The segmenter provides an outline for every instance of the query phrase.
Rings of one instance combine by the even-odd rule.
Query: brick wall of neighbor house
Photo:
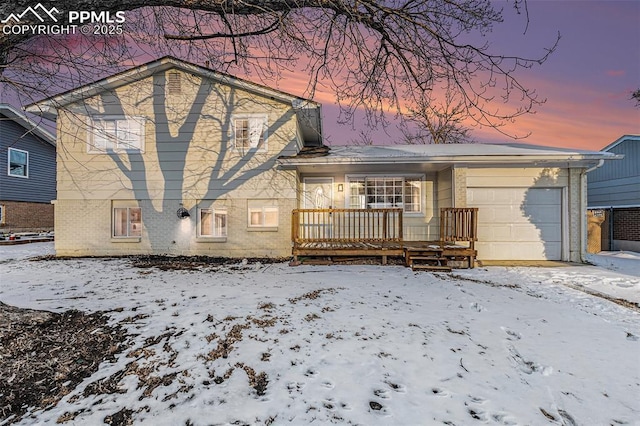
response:
[[[620,209],[614,209],[613,215],[614,217],[614,227],[613,232],[615,240],[640,241],[640,208],[622,208]]]
[[[0,233],[38,232],[47,231],[52,231],[54,226],[54,205],[47,203],[19,202],[10,201],[0,201],[0,203],[3,207],[3,215],[4,223],[0,225]]]

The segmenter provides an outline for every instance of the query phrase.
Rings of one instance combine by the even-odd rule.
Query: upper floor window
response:
[[[92,125],[89,133],[88,152],[95,153],[102,153],[110,151],[144,151],[144,119],[140,117],[106,117],[92,117],[91,121]]]
[[[349,177],[349,208],[403,208],[405,213],[421,213],[421,177],[385,176],[367,176],[365,177]]]
[[[247,115],[245,116],[235,116],[233,119],[234,141],[234,145],[237,150],[244,152],[254,149],[261,151],[267,151],[267,136],[268,120],[266,115]]]
[[[13,148],[8,148],[8,175],[10,176],[28,178],[28,171],[29,155],[28,151],[25,151]]]

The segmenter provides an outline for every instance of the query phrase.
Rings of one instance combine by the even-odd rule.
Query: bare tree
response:
[[[408,112],[404,121],[400,126],[407,142],[411,144],[417,143],[422,144],[441,144],[464,143],[472,142],[471,128],[466,125],[467,111],[464,102],[452,88],[447,85],[441,93],[435,94],[431,92],[428,97],[418,99],[416,105],[408,107]]]
[[[640,89],[638,89],[632,93],[631,98],[633,100],[637,103],[636,104],[635,106],[640,108]]]
[[[259,1],[173,0],[80,0],[59,0],[54,5],[60,10],[127,11],[125,32],[122,36],[46,35],[13,34],[5,29],[12,21],[1,24],[0,43],[1,82],[15,89],[17,95],[35,98],[80,84],[139,62],[169,53],[210,66],[218,71],[239,73],[272,86],[278,78],[283,89],[288,88],[285,76],[294,71],[303,71],[308,77],[303,95],[312,98],[320,87],[335,94],[346,121],[352,120],[356,109],[364,109],[369,126],[384,125],[384,112],[401,114],[413,105],[420,111],[432,90],[442,82],[448,82],[460,114],[481,125],[496,127],[534,110],[542,101],[534,91],[522,85],[517,78],[518,71],[543,63],[556,47],[558,41],[534,58],[507,55],[494,52],[483,36],[503,20],[503,13],[489,0],[263,0]],[[10,0],[0,4],[0,18],[24,9],[24,1]],[[526,0],[513,0],[513,6],[526,14]],[[68,13],[61,13],[58,24],[68,23]],[[415,121],[422,114],[414,114]]]

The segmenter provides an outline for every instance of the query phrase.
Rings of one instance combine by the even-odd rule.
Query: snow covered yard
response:
[[[201,267],[194,270],[166,270],[133,267],[130,259],[87,259],[24,261],[25,257],[52,251],[49,243],[0,248],[0,301],[11,305],[62,312],[72,308],[88,312],[109,311],[112,323],[120,323],[130,335],[130,346],[112,363],[106,362],[50,410],[32,410],[19,424],[128,424],[172,425],[247,424],[307,424],[312,423],[425,425],[514,424],[610,425],[640,423],[640,311],[580,291],[580,287],[640,303],[640,259],[625,259],[625,268],[617,267],[613,255],[606,267],[574,266],[550,268],[494,267],[455,271],[451,274],[415,273],[405,267],[360,265],[290,267],[283,264],[245,264]]]

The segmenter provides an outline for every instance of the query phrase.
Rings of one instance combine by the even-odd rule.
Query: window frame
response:
[[[87,135],[87,153],[92,154],[107,154],[110,152],[122,153],[131,152],[136,152],[145,153],[145,136],[146,118],[141,116],[100,115],[94,115],[89,117],[89,125]],[[126,130],[119,130],[118,125],[119,122],[126,122],[128,126],[132,123],[137,124],[139,137],[138,147],[121,147],[121,145],[131,145],[121,142],[118,136],[118,132],[123,132]],[[105,148],[99,148],[95,140],[99,132],[104,132],[103,138],[105,141]],[[105,129],[104,124],[97,123],[114,123],[113,135],[110,130]],[[132,134],[136,134],[130,127],[126,131]],[[107,146],[107,141],[111,142],[111,146]]]
[[[253,151],[256,152],[268,152],[268,131],[269,127],[268,116],[267,114],[240,114],[231,116],[231,127],[233,146],[235,151],[245,153]],[[248,147],[245,143],[241,146],[238,142],[238,129],[237,122],[241,120],[248,120],[247,136],[246,140],[249,141],[250,137],[251,120],[262,120],[263,131],[261,137],[262,141],[258,143],[256,147],[251,147],[250,142]]]
[[[8,176],[13,177],[28,179],[29,177],[30,166],[29,163],[29,151],[19,149],[15,148],[9,147],[7,153],[7,172]],[[14,151],[26,154],[26,163],[24,164],[25,174],[21,175],[11,173],[11,152]]]
[[[142,207],[124,206],[112,206],[112,215],[111,238],[118,239],[135,239],[140,240],[142,236]],[[117,210],[126,210],[126,235],[116,235],[116,228],[119,221],[117,219]],[[138,214],[137,218],[132,214],[132,210],[138,210]],[[132,230],[136,230],[136,234],[132,234]],[[137,227],[132,226],[136,223]],[[132,216],[136,220],[132,220]]]
[[[248,207],[248,220],[247,224],[250,229],[274,229],[278,228],[279,224],[279,207],[271,205],[263,205],[265,206]],[[276,224],[267,224],[267,212],[275,212]],[[261,223],[259,224],[252,224],[252,213],[260,213]]]
[[[6,216],[5,206],[4,204],[0,204],[0,225],[5,225],[5,214]]]
[[[227,209],[223,209],[211,207],[204,208],[197,208],[198,215],[197,220],[197,238],[216,241],[226,241],[228,234],[228,230],[229,228],[228,223],[229,217]],[[207,211],[211,212],[212,216],[211,229],[211,234],[202,234],[202,213]],[[216,215],[224,216],[224,225],[222,229],[223,231],[220,235],[216,235]]]
[[[402,196],[402,207],[404,215],[414,215],[416,216],[424,214],[424,204],[423,200],[425,192],[423,185],[425,178],[425,174],[354,174],[345,176],[346,189],[345,196],[345,204],[347,208],[360,208],[369,209],[371,204],[375,204],[379,202],[369,202],[368,197],[381,197],[390,196],[395,197]],[[368,194],[368,181],[384,182],[388,180],[401,180],[401,184],[397,187],[400,188],[400,194],[391,193],[387,194],[387,189],[386,182],[379,190],[374,187],[376,194]],[[410,182],[420,182],[417,187],[418,192],[417,197],[419,202],[407,202],[407,184]],[[353,189],[352,184],[357,183],[358,181],[362,182],[364,194],[352,194]],[[364,197],[364,206],[354,207],[352,201],[353,196],[359,196]],[[417,206],[419,210],[407,210],[407,206]],[[393,205],[388,207],[377,207],[380,208],[401,208]],[[393,191],[397,186],[394,185],[390,187]],[[396,202],[391,203],[396,205]]]

